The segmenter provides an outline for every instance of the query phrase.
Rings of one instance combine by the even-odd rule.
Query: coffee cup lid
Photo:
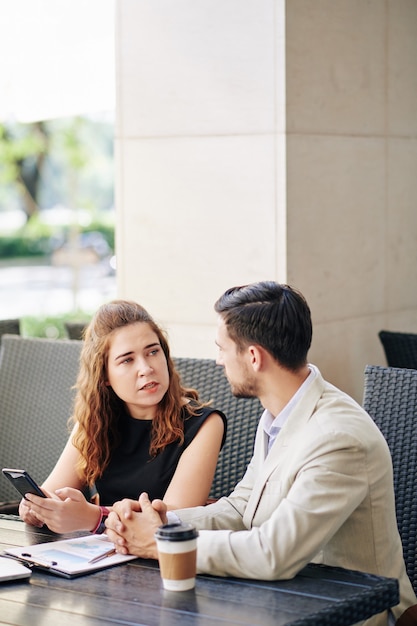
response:
[[[159,539],[170,541],[189,540],[198,537],[198,532],[195,527],[190,524],[178,523],[170,523],[161,526],[156,530],[155,537]]]

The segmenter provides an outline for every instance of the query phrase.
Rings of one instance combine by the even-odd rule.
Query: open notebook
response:
[[[30,569],[19,562],[13,559],[5,557],[0,557],[0,582],[3,582],[21,579],[29,578],[31,575],[31,569]]]
[[[16,557],[20,561],[27,562],[30,566],[39,568],[50,573],[69,578],[80,576],[129,561],[136,558],[135,556],[114,553],[113,546],[105,534],[101,535],[90,535],[22,547],[5,549],[6,554]]]

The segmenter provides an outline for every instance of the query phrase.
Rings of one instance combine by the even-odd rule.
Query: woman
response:
[[[42,486],[48,498],[29,495],[20,502],[19,513],[25,522],[39,527],[45,524],[55,532],[63,533],[78,530],[103,532],[110,505],[123,498],[137,499],[144,490],[152,498],[162,498],[169,509],[201,505],[207,500],[216,467],[218,455],[225,438],[226,420],[224,414],[199,402],[197,391],[183,387],[174,366],[164,334],[145,309],[135,302],[116,300],[100,307],[86,330],[80,360],[72,433],[55,467]],[[97,494],[89,502],[83,494],[86,490]]]

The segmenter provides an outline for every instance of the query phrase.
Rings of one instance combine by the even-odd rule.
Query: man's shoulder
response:
[[[311,416],[311,427],[315,424],[317,429],[323,433],[326,432],[336,434],[340,436],[346,435],[347,437],[355,439],[363,445],[367,446],[371,441],[373,444],[384,443],[384,438],[369,414],[365,410],[362,406],[351,397],[330,383],[325,382],[323,391]]]

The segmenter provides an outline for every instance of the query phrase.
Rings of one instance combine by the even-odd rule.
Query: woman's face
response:
[[[108,356],[107,369],[107,382],[120,399],[124,401],[131,416],[138,419],[151,419],[155,416],[157,407],[168,390],[169,380],[167,361],[159,341],[158,337],[147,322],[139,322],[116,329],[112,334]]]

